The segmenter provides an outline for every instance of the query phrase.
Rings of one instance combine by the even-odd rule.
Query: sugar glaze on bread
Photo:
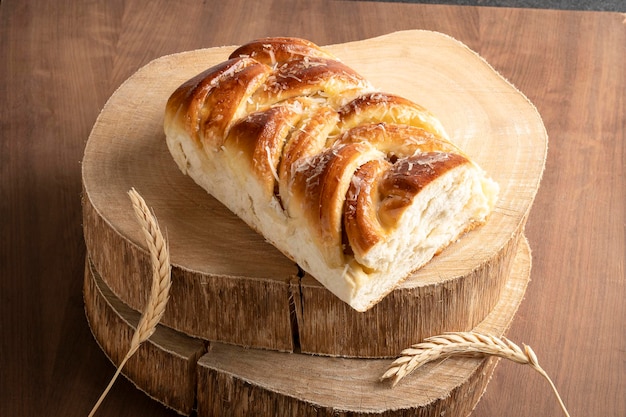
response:
[[[467,231],[485,222],[497,199],[498,185],[449,140],[439,121],[424,108],[402,97],[378,91],[356,72],[311,42],[293,38],[269,38],[253,41],[236,49],[226,61],[207,70],[183,84],[168,98],[164,126],[169,150],[181,170],[337,296],[358,311],[368,310],[407,277]]]

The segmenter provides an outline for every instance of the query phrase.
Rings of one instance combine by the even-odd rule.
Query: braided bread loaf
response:
[[[497,198],[498,186],[456,146],[451,143],[438,120],[422,107],[398,96],[377,91],[360,75],[317,46],[305,40],[290,38],[269,38],[251,42],[235,50],[227,61],[207,70],[180,86],[171,96],[167,104],[164,125],[168,147],[179,168],[332,292],[358,311],[365,311],[387,294],[400,282],[465,232],[485,221]]]

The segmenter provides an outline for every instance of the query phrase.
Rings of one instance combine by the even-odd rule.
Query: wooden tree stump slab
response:
[[[198,340],[181,334],[173,338],[174,331],[159,324],[155,333],[123,370],[123,374],[154,398],[184,414],[190,414],[189,404],[196,400],[198,417],[226,416],[287,417],[383,416],[388,417],[417,416],[425,417],[466,416],[472,411],[487,386],[497,362],[494,358],[452,358],[428,364],[408,376],[394,388],[378,379],[391,363],[392,359],[368,359],[342,358],[253,349],[219,343],[209,343],[206,352]],[[117,364],[125,354],[139,314],[126,306],[109,290],[93,268],[87,265],[85,283],[87,310],[91,328],[106,354]],[[530,278],[531,258],[527,241],[522,237],[508,278],[495,307],[473,330],[499,336],[506,332],[523,298]],[[163,338],[177,342],[165,344]],[[149,349],[154,354],[144,354]]]
[[[186,52],[159,58],[139,70],[114,93],[96,122],[86,147],[83,162],[84,235],[89,255],[108,287],[130,307],[140,311],[148,298],[150,260],[126,192],[134,186],[155,213],[169,242],[173,268],[173,281],[170,304],[162,323],[174,329],[203,339],[283,351],[301,351],[334,356],[389,357],[410,342],[444,331],[471,329],[492,310],[500,295],[544,169],[548,141],[541,119],[531,103],[470,49],[446,35],[425,31],[406,31],[357,42],[327,46],[330,51],[370,80],[378,89],[407,97],[430,109],[442,122],[451,137],[501,185],[501,196],[487,224],[465,235],[402,284],[378,305],[364,314],[352,311],[309,276],[300,277],[296,266],[188,178],[180,173],[167,149],[162,126],[165,103],[175,88],[189,78],[226,58],[235,47],[222,47]]]

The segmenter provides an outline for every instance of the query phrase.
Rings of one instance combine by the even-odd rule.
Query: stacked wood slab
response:
[[[443,34],[410,30],[372,39],[327,47],[384,91],[401,94],[429,108],[443,122],[451,137],[501,185],[501,198],[487,224],[461,238],[369,311],[358,314],[295,265],[180,172],[166,149],[162,128],[163,110],[170,93],[182,82],[228,56],[233,47],[204,49],[163,57],[140,69],[114,93],[96,122],[86,148],[83,163],[83,197],[84,233],[88,256],[85,269],[85,306],[93,334],[107,356],[117,365],[126,352],[134,327],[150,291],[150,260],[126,193],[133,186],[151,207],[167,237],[173,265],[171,298],[158,330],[123,370],[126,376],[149,395],[184,415],[196,408],[199,416],[226,415],[342,415],[429,416],[469,414],[482,394],[497,361],[490,359],[455,359],[426,366],[393,389],[377,379],[402,349],[438,333],[475,329],[501,335],[506,331],[524,294],[530,273],[530,252],[522,232],[545,165],[547,138],[541,120],[531,103],[470,49]]]

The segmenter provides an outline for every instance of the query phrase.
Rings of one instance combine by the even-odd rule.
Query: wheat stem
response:
[[[89,414],[89,417],[93,417],[96,412],[121,372],[123,367],[139,348],[154,332],[165,311],[166,306],[169,299],[169,292],[171,285],[171,268],[168,248],[155,217],[137,191],[133,188],[128,193],[131,200],[136,217],[139,222],[149,250],[152,268],[152,284],[148,301],[131,340],[129,350],[117,368],[116,372]]]
[[[400,357],[393,362],[382,376],[380,380],[393,379],[392,386],[396,386],[399,381],[416,369],[429,362],[453,356],[480,356],[489,355],[496,356],[510,360],[520,364],[527,364],[541,374],[549,383],[565,415],[570,416],[554,384],[548,375],[539,364],[536,355],[530,346],[524,345],[524,349],[504,337],[500,338],[475,332],[454,332],[428,338],[423,342],[402,351]]]

